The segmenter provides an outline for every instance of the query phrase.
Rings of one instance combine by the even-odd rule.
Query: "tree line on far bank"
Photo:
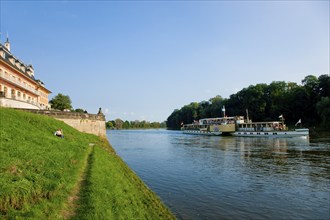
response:
[[[166,124],[168,129],[179,129],[182,123],[186,124],[202,118],[206,118],[223,117],[222,107],[225,106],[225,112],[227,116],[245,116],[248,109],[249,118],[256,122],[259,121],[278,120],[280,115],[284,115],[285,121],[288,125],[294,125],[300,118],[304,126],[310,127],[315,126],[330,129],[330,78],[328,74],[318,76],[310,75],[306,76],[302,81],[302,85],[293,82],[275,81],[269,84],[263,84],[251,85],[247,88],[245,88],[225,99],[218,95],[208,101],[194,102],[184,106],[180,109],[175,109],[167,119]]]
[[[144,120],[142,121],[137,120],[133,121],[124,121],[120,119],[115,119],[117,120],[111,120],[106,122],[106,128],[109,129],[141,129],[162,128],[166,128],[166,126],[165,122],[159,123],[161,122],[149,122]]]

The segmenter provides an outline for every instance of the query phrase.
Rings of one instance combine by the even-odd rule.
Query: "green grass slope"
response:
[[[82,133],[60,121],[44,116],[11,109],[0,108],[0,219],[23,219],[27,218],[34,219],[171,219],[175,218],[154,193],[149,190],[146,186],[127,166],[115,153],[107,141],[93,135]],[[53,136],[56,128],[63,128],[65,138],[63,139]]]

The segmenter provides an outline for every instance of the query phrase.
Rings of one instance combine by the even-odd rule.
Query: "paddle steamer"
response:
[[[252,122],[249,118],[245,119],[244,116],[226,117],[224,108],[223,106],[224,117],[214,118],[209,118],[201,119],[190,124],[182,124],[181,131],[186,134],[211,135],[227,135],[249,137],[309,137],[309,128],[301,128],[297,129],[289,130],[287,126],[285,125],[283,115],[279,116],[280,121],[259,122]],[[295,124],[301,124],[301,119]]]
[[[244,116],[239,116],[237,117],[229,117],[209,118],[201,119],[190,124],[182,124],[181,130],[186,134],[210,135],[221,135],[230,134],[236,131],[236,126],[237,122],[241,121],[243,124],[244,120]]]

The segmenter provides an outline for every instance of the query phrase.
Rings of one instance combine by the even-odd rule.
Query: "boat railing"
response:
[[[284,131],[288,130],[287,126],[284,123],[275,121],[276,122],[261,122],[245,123],[237,124],[238,130],[241,131],[252,131],[250,132],[257,131]]]
[[[240,123],[244,121],[244,117],[242,116],[236,116],[234,117],[230,117],[212,118],[208,118],[200,119],[199,122],[200,125],[220,125],[231,124]]]

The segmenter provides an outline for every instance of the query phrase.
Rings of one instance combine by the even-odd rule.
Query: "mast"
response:
[[[222,107],[223,116],[226,117],[225,112],[225,106]]]
[[[246,109],[247,122],[249,122],[249,118],[248,109]]]

